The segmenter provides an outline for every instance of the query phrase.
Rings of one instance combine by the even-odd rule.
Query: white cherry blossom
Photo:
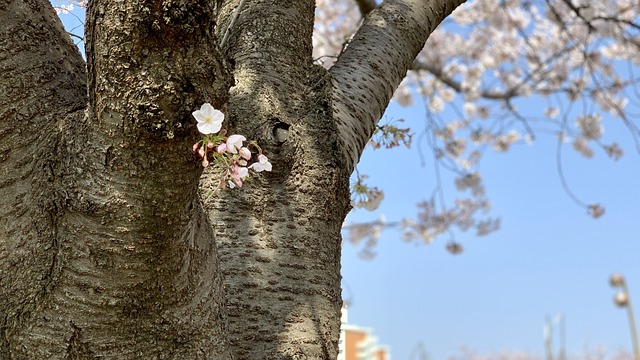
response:
[[[203,134],[214,134],[219,132],[221,128],[224,119],[224,115],[221,111],[216,109],[208,103],[206,103],[201,106],[200,110],[195,110],[192,114],[197,121],[197,126],[199,131]]]
[[[272,164],[271,164],[266,156],[262,154],[258,154],[258,162],[251,164],[248,168],[253,170],[257,172],[268,171],[272,171]]]

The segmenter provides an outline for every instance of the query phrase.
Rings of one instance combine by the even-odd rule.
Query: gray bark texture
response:
[[[340,276],[341,225],[349,209],[349,176],[382,111],[430,32],[460,1],[388,1],[371,12],[357,36],[331,72],[311,63],[314,1],[251,0],[245,3],[222,49],[218,44],[237,8],[238,1],[188,0],[90,0],[86,22],[86,63],[63,28],[48,0],[0,0],[0,359],[336,359],[341,307]],[[256,177],[241,189],[217,189],[216,167],[203,170],[190,148],[199,139],[191,112],[207,101],[225,112],[227,131],[256,139],[273,164],[273,171]]]

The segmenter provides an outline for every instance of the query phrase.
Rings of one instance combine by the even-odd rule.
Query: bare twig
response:
[[[240,0],[239,4],[238,5],[232,18],[229,23],[221,41],[220,42],[220,48],[224,48],[223,47],[227,40],[231,29],[235,23],[243,6],[246,1],[247,0]]]
[[[79,39],[80,41],[84,41],[84,37],[78,35],[71,32],[67,32],[68,35],[75,38]]]

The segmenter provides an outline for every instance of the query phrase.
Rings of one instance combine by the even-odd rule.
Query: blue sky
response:
[[[446,238],[440,238],[430,245],[406,244],[400,240],[400,233],[392,230],[384,232],[376,249],[377,258],[363,261],[357,255],[359,248],[346,242],[343,247],[344,298],[351,302],[349,313],[350,323],[373,328],[381,343],[390,345],[394,360],[410,359],[411,350],[420,342],[434,360],[456,354],[462,345],[482,353],[511,350],[543,354],[542,326],[545,316],[563,313],[566,318],[567,352],[577,354],[588,348],[606,346],[609,350],[632,349],[625,312],[612,304],[615,291],[608,286],[608,276],[614,272],[624,273],[631,288],[631,300],[640,303],[640,248],[636,225],[640,220],[640,160],[630,136],[618,120],[606,118],[605,143],[615,138],[624,149],[626,155],[616,162],[597,151],[594,159],[584,159],[565,144],[563,161],[565,176],[573,191],[586,202],[600,202],[606,207],[606,213],[601,219],[593,220],[565,194],[556,170],[555,137],[541,137],[531,145],[516,145],[506,154],[486,153],[480,167],[487,192],[493,204],[492,215],[502,217],[502,227],[498,232],[479,238],[470,233],[456,235],[466,251],[455,257],[444,249]],[[436,182],[430,157],[422,168],[416,146],[411,149],[367,150],[359,166],[360,171],[369,175],[369,184],[385,189],[385,200],[376,212],[358,210],[349,215],[348,221],[371,221],[383,213],[389,221],[416,215],[416,202],[430,196]],[[402,108],[392,103],[385,116],[389,118],[405,118],[418,133],[424,121],[424,112],[421,106]],[[445,177],[444,184],[449,202],[457,195]],[[66,27],[75,27],[78,22],[72,15],[62,16]],[[541,100],[530,100],[526,106],[545,107]]]
[[[598,151],[593,159],[584,159],[567,144],[563,151],[564,172],[571,189],[587,203],[600,202],[606,207],[606,214],[597,221],[586,215],[584,210],[573,203],[563,190],[556,169],[556,139],[550,136],[538,138],[532,145],[515,145],[507,154],[487,152],[480,166],[486,188],[493,205],[492,215],[502,217],[502,228],[483,238],[470,233],[456,236],[466,250],[455,257],[445,250],[446,236],[429,245],[403,244],[398,231],[384,231],[377,249],[377,258],[363,261],[357,255],[359,248],[347,242],[343,246],[344,297],[352,302],[349,312],[349,323],[374,328],[380,342],[391,346],[393,359],[408,359],[412,349],[421,341],[432,359],[445,359],[464,346],[482,353],[513,350],[544,354],[542,328],[545,317],[561,313],[565,314],[567,351],[578,355],[586,348],[604,346],[613,351],[621,349],[632,350],[625,311],[613,306],[612,298],[615,292],[608,284],[608,276],[614,272],[624,273],[631,288],[631,300],[640,299],[640,264],[637,259],[640,249],[637,232],[640,210],[640,190],[637,186],[640,173],[640,159],[629,134],[617,119],[606,118],[605,123],[605,140],[617,139],[625,150],[625,156],[617,162]],[[370,175],[370,183],[385,189],[385,200],[376,212],[357,210],[348,216],[348,221],[364,221],[376,219],[382,213],[390,221],[415,215],[417,200],[430,197],[435,182],[432,161],[421,167],[418,149],[367,150],[359,166],[360,171]],[[423,107],[402,108],[392,104],[385,115],[392,118],[405,117],[410,125],[423,123]],[[449,188],[447,195],[450,201],[458,194]],[[528,105],[545,106],[533,100]]]

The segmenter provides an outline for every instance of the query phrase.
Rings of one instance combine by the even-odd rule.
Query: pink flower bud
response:
[[[251,158],[251,152],[248,148],[244,147],[243,147],[239,149],[239,153],[241,157],[247,160],[250,160]]]
[[[205,146],[201,147],[200,148],[198,151],[198,153],[200,157],[204,157],[205,156],[205,152],[204,147]]]
[[[214,146],[215,145],[211,142],[208,142],[207,147],[207,148],[212,149]]]
[[[195,152],[197,151],[199,144],[200,143],[195,143],[192,148],[192,151]]]
[[[207,158],[204,158],[202,162],[202,166],[205,168],[209,166],[209,160],[208,162]]]
[[[221,154],[222,154],[227,151],[227,147],[226,143],[222,142],[217,148],[217,152]]]

